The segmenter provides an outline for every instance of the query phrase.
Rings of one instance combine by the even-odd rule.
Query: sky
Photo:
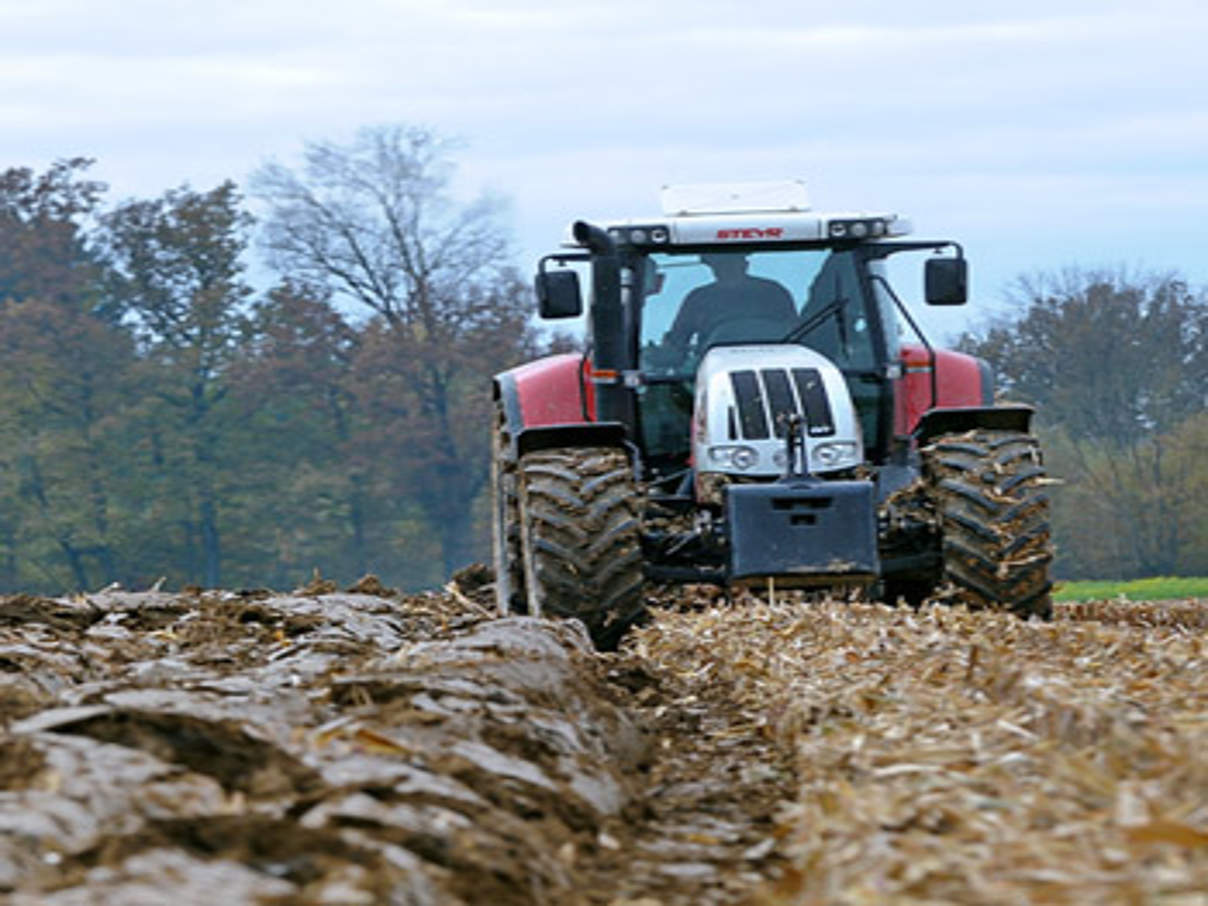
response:
[[[84,155],[98,159],[92,173],[111,184],[110,198],[148,197],[185,182],[204,190],[229,177],[241,183],[263,162],[295,163],[306,141],[348,141],[361,126],[405,123],[462,139],[456,188],[468,198],[484,190],[507,196],[517,264],[524,268],[558,243],[572,218],[654,214],[664,183],[804,178],[817,209],[892,211],[911,217],[920,236],[959,239],[971,261],[973,302],[963,310],[923,313],[927,329],[949,335],[1000,311],[1006,289],[1017,276],[1077,267],[1181,272],[1193,285],[1208,285],[1208,7],[1202,0],[1011,2],[748,0],[617,0],[560,3],[381,0],[189,0],[0,0],[0,166],[44,166],[55,158]],[[919,287],[903,286],[906,299],[918,299]]]

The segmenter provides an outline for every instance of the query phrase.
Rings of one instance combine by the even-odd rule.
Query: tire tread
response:
[[[527,454],[519,462],[520,518],[526,590],[532,612],[582,620],[598,649],[615,649],[624,631],[644,613],[639,493],[625,451],[614,448],[559,448]]]
[[[942,522],[944,572],[964,600],[973,607],[1005,609],[1022,616],[1051,617],[1052,610],[1049,565],[1053,557],[1046,480],[1038,443],[1033,436],[1008,430],[980,429],[952,438],[940,438],[924,450],[924,471],[933,501]]]

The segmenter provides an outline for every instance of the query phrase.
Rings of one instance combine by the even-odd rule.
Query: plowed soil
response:
[[[920,610],[844,602],[721,600],[710,591],[687,589],[659,599],[651,624],[634,632],[618,654],[596,655],[578,623],[492,615],[489,588],[466,576],[443,592],[403,597],[368,581],[347,592],[319,582],[295,592],[99,593],[70,599],[0,598],[0,895],[13,904],[626,904],[950,902],[1201,902],[1208,883],[1208,712],[1202,645],[1208,612],[1199,602],[1140,605],[1109,602],[1063,608],[1049,624],[930,605]]]

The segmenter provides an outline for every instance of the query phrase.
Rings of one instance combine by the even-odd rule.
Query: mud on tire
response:
[[[1045,475],[1038,443],[1031,435],[1005,430],[978,429],[964,434],[939,437],[922,451],[928,489],[942,524],[942,550],[945,575],[971,606],[1009,610],[1021,616],[1051,617],[1049,566],[1053,556]]]
[[[628,458],[623,450],[599,447],[545,450],[528,454],[520,459],[518,476],[520,531],[525,588],[531,613],[576,618],[584,622],[598,650],[614,650],[624,632],[643,612],[640,534],[640,499]]]
[[[519,510],[517,482],[517,466],[502,405],[497,405],[492,437],[491,481],[492,499],[492,549],[497,607],[501,614],[527,613],[520,535]]]

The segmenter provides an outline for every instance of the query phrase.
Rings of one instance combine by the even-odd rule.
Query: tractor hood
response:
[[[798,415],[804,417],[809,470],[817,474],[851,469],[864,461],[861,431],[847,386],[839,369],[828,358],[804,346],[784,344],[717,346],[706,353],[697,371],[693,423],[693,458],[698,476],[709,473],[768,479],[785,474],[787,462],[786,440],[789,416]]]

